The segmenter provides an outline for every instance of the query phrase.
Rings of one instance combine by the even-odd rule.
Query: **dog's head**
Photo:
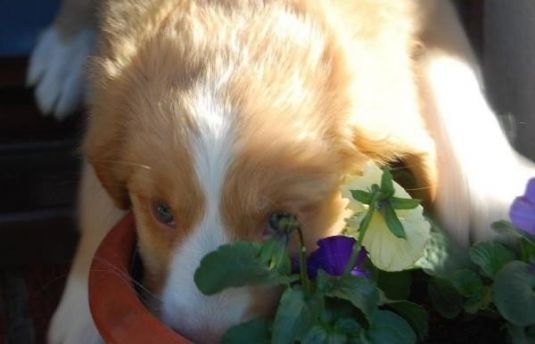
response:
[[[209,297],[202,295],[194,284],[193,275],[203,256],[223,244],[239,239],[260,241],[274,230],[269,219],[282,213],[295,215],[303,228],[308,246],[313,247],[316,240],[340,230],[343,225],[343,204],[338,191],[342,176],[365,162],[355,144],[354,133],[347,124],[351,106],[343,58],[337,49],[336,42],[307,18],[291,14],[282,7],[269,10],[243,12],[235,17],[224,8],[212,9],[192,8],[168,15],[136,41],[113,42],[104,44],[102,54],[95,60],[91,119],[85,145],[86,152],[102,183],[120,208],[132,207],[136,218],[140,251],[145,266],[146,284],[163,301],[155,310],[165,322],[185,335],[200,341],[211,341],[220,336],[229,326],[271,311],[277,291],[259,288],[239,288]]]

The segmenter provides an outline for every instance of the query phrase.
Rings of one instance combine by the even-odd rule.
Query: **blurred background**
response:
[[[0,343],[42,343],[48,322],[61,293],[77,238],[73,220],[78,172],[80,161],[76,151],[83,127],[84,117],[79,113],[61,122],[40,114],[33,101],[33,90],[25,87],[25,74],[28,55],[32,49],[40,32],[51,23],[59,6],[59,0],[0,0]],[[511,140],[521,153],[535,159],[535,28],[535,0],[458,0],[460,13],[483,67],[491,103],[498,113]]]
[[[485,0],[483,12],[481,14],[484,19],[482,29],[482,59],[488,95],[493,107],[498,114],[502,115],[511,140],[519,152],[535,161],[535,0]]]
[[[40,32],[51,23],[59,6],[60,0],[0,0],[0,343],[43,343],[47,325],[61,293],[77,238],[73,218],[79,160],[75,151],[81,132],[81,118],[80,114],[60,123],[51,118],[42,116],[33,102],[33,90],[24,87],[27,58]]]

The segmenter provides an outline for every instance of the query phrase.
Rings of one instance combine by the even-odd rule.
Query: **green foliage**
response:
[[[314,344],[318,343],[337,344],[353,343],[360,342],[359,338],[358,338],[362,329],[355,319],[347,318],[340,318],[335,322],[333,326],[330,326],[318,324],[312,326],[305,336],[302,341],[303,344]]]
[[[478,274],[471,270],[466,269],[462,269],[457,271],[451,275],[450,275],[448,279],[456,290],[460,294],[465,297],[470,297],[481,292],[483,285],[482,281]]]
[[[463,297],[459,294],[448,280],[436,277],[432,277],[428,285],[428,290],[431,300],[433,308],[438,311],[441,316],[447,319],[455,318],[462,311],[463,305]]]
[[[411,271],[385,272],[373,267],[369,278],[351,276],[349,267],[341,276],[333,276],[320,269],[314,281],[307,275],[303,235],[298,223],[290,219],[283,227],[285,232],[261,244],[241,241],[222,246],[204,257],[193,278],[201,293],[211,295],[228,288],[262,284],[282,287],[282,293],[274,319],[254,319],[233,327],[227,331],[222,340],[224,344],[245,343],[309,344],[324,343],[336,344],[385,343],[399,344],[424,342],[429,330],[429,316],[425,308],[409,299],[412,283]],[[495,230],[516,239],[515,245],[496,242],[485,242],[474,245],[467,254],[457,247],[433,224],[431,239],[427,243],[424,256],[416,264],[429,274],[427,288],[433,309],[442,317],[448,319],[479,316],[502,319],[513,344],[535,343],[535,243],[532,237],[518,232],[508,221],[499,221],[492,226]],[[358,242],[353,249],[353,257],[357,256],[368,228],[376,211],[383,217],[389,231],[399,239],[407,236],[395,210],[410,210],[419,206],[419,200],[394,197],[394,183],[390,170],[384,169],[379,185],[374,184],[366,190],[352,190],[351,194],[356,201],[369,205],[360,222]],[[290,257],[287,252],[288,235],[295,230],[299,233],[301,275],[292,273]]]
[[[314,316],[313,307],[309,304],[309,300],[301,287],[292,287],[287,289],[282,295],[273,325],[272,342],[281,344],[288,343],[293,343],[297,340],[301,339],[308,331],[314,322]]]
[[[535,238],[526,231],[519,230],[509,221],[502,220],[493,223],[492,228],[498,233],[503,235],[507,235],[518,239],[523,238],[528,241],[531,245],[535,245]]]
[[[416,335],[408,323],[404,319],[392,312],[381,310],[377,312],[369,329],[361,334],[361,338],[364,343],[377,343],[400,344],[416,343]]]
[[[519,257],[521,261],[528,262],[534,262],[535,260],[535,243],[529,239],[525,237],[524,237],[519,240]]]
[[[535,274],[527,263],[519,261],[513,261],[508,264],[496,275],[494,284],[495,302],[497,308],[504,318],[514,325],[522,327],[535,324]]]
[[[281,241],[269,240],[263,244],[240,242],[223,246],[204,257],[195,275],[195,280],[200,290],[207,294],[212,294],[230,287],[236,287],[252,284],[281,284],[285,287],[273,322],[262,319],[255,319],[233,327],[223,336],[223,343],[229,344],[246,342],[265,343],[330,343],[334,344],[355,343],[381,343],[385,340],[394,343],[416,343],[416,338],[412,326],[421,335],[425,334],[426,318],[417,306],[408,302],[399,301],[391,306],[398,314],[379,309],[379,290],[375,281],[371,279],[353,276],[349,273],[341,276],[331,276],[320,269],[311,291],[307,291],[291,273],[289,260]],[[383,281],[397,274],[384,273]],[[403,285],[403,293],[407,294],[408,286]],[[400,315],[408,318],[407,323]],[[404,284],[409,280],[405,278]]]
[[[259,262],[265,266],[271,271],[275,272],[282,276],[287,275],[291,273],[291,262],[286,250],[286,246],[284,240],[276,239],[270,239],[263,244],[260,249],[259,256]]]
[[[512,344],[531,344],[535,343],[535,326],[524,327],[516,326],[509,323],[507,327]]]
[[[422,200],[406,198],[408,199],[406,199],[397,197],[391,197],[389,201],[392,206],[394,209],[405,210],[413,209],[420,205],[421,201]]]
[[[423,307],[419,305],[412,302],[406,301],[398,301],[387,304],[389,307],[393,309],[396,313],[406,319],[410,325],[417,334],[420,340],[424,340],[428,333],[428,314]]]
[[[296,276],[289,275],[290,271],[290,261],[284,246],[272,239],[263,245],[249,242],[239,241],[232,244],[224,245],[204,257],[194,275],[194,280],[200,291],[207,295],[212,295],[230,287],[239,287],[247,285],[268,284],[286,284],[296,280]]]
[[[349,275],[339,276],[341,277],[330,276],[320,270],[317,277],[318,289],[322,294],[328,297],[332,297],[347,301],[349,302],[363,313],[369,322],[374,317],[379,301],[379,293],[375,283],[365,278],[360,278]]]
[[[335,331],[331,331],[327,328],[320,325],[313,325],[303,338],[301,342],[304,344],[327,343],[330,344],[347,343],[347,337],[345,334]]]
[[[385,196],[385,198],[389,198],[389,197],[393,196],[395,191],[393,183],[393,177],[389,169],[385,168],[384,170],[383,168],[383,173],[381,179],[381,183],[380,187],[381,191]]]
[[[390,272],[379,270],[378,269],[376,278],[379,289],[383,292],[386,297],[391,300],[404,300],[409,297],[412,280],[410,271]]]
[[[392,206],[389,202],[384,202],[380,209],[382,214],[389,229],[396,237],[400,238],[405,239],[406,237],[405,231],[402,224],[396,214]]]
[[[493,224],[494,229],[503,234],[509,234],[517,240],[514,245],[507,246],[496,241],[479,243],[470,248],[469,253],[471,261],[478,267],[477,271],[464,268],[432,279],[428,287],[433,306],[443,317],[454,318],[463,312],[479,316],[489,316],[493,318],[501,318],[508,331],[512,343],[522,344],[535,342],[535,243],[526,235],[516,232],[514,227],[508,221],[501,221]]]
[[[470,257],[473,262],[480,267],[485,276],[492,278],[503,266],[514,259],[515,259],[514,253],[503,245],[497,242],[484,242],[475,245],[469,250]]]
[[[433,305],[442,316],[446,318],[454,318],[460,313],[462,309],[468,313],[473,314],[488,307],[491,301],[491,291],[489,287],[484,285],[478,274],[471,270],[465,269],[461,269],[443,279],[439,278],[434,278],[429,285],[429,290]]]
[[[351,193],[352,197],[356,200],[364,204],[370,205],[373,199],[371,194],[372,193],[361,190],[352,190]]]
[[[230,328],[225,334],[221,340],[222,344],[241,344],[249,342],[254,343],[263,344],[267,344],[271,343],[270,324],[267,320],[257,318]]]
[[[416,267],[422,268],[424,272],[432,276],[444,276],[468,265],[469,263],[469,258],[465,248],[462,247],[448,237],[437,224],[437,223],[428,217],[428,219],[432,225],[430,238],[427,243],[423,255],[416,263]]]
[[[498,233],[503,234],[507,234],[514,233],[515,231],[514,227],[510,221],[502,220],[498,221],[497,221],[492,224],[492,229],[493,229]]]

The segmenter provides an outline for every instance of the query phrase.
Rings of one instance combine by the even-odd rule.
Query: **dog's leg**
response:
[[[423,39],[425,50],[419,61],[423,94],[425,101],[425,114],[429,129],[436,142],[438,161],[438,180],[435,203],[438,216],[445,227],[461,244],[466,245],[470,242],[490,237],[492,232],[490,228],[492,222],[508,218],[508,209],[515,196],[522,194],[530,174],[535,176],[535,169],[532,164],[523,159],[512,149],[501,128],[497,119],[485,99],[481,83],[479,70],[475,58],[452,5],[448,2],[439,0],[436,8],[430,17]]]
[[[91,317],[88,300],[88,276],[90,264],[97,247],[111,227],[123,216],[124,212],[117,209],[95,175],[92,167],[88,163],[84,164],[80,192],[80,219],[81,237],[79,245],[67,282],[61,301],[53,317],[48,335],[49,342],[53,344],[63,343],[61,344],[98,343],[100,339]]]
[[[64,0],[60,11],[53,24],[42,33],[35,48],[30,57],[27,79],[28,86],[36,86],[35,96],[39,109],[45,114],[53,113],[56,118],[61,119],[74,111],[80,104],[83,98],[84,72],[86,59],[93,49],[95,38],[95,18],[94,0]]]

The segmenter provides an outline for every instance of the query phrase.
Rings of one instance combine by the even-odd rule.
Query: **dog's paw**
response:
[[[82,103],[84,85],[85,63],[94,46],[95,38],[95,31],[89,28],[84,29],[73,35],[67,40],[61,37],[56,28],[51,27],[43,32],[30,58],[27,79],[27,86],[35,86],[35,97],[39,108],[43,114],[53,114],[57,119],[62,119],[75,110]]]
[[[52,318],[48,332],[48,344],[101,344],[102,340],[98,333],[91,316],[88,300],[87,281],[75,278],[70,278],[61,301]]]

